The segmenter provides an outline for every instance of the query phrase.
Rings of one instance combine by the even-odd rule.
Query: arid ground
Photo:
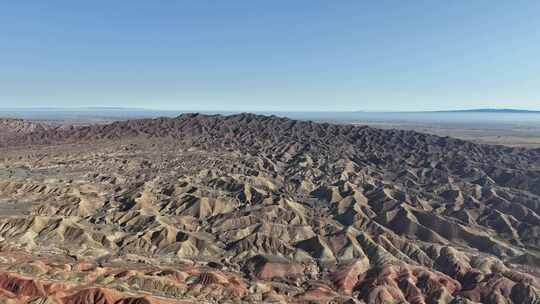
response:
[[[241,114],[231,116],[186,114],[173,118],[143,119],[84,126],[60,125],[9,119],[0,121],[0,303],[133,303],[490,303],[540,303],[540,149],[487,145],[482,143],[403,130],[300,121],[272,116]]]
[[[514,126],[510,125],[494,126],[487,126],[482,124],[474,125],[439,124],[421,123],[377,122],[369,122],[368,125],[372,127],[386,129],[394,129],[413,130],[419,132],[433,134],[439,136],[448,136],[465,140],[478,142],[484,144],[513,146],[517,147],[540,148],[540,126],[533,125],[533,126],[520,125]],[[358,125],[362,125],[367,123],[352,123]]]

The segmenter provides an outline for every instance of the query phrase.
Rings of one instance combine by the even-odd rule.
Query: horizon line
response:
[[[540,112],[540,109],[515,108],[509,107],[492,107],[470,108],[447,109],[435,110],[337,110],[333,111],[329,110],[252,110],[245,109],[229,110],[218,109],[216,110],[200,109],[167,109],[121,106],[89,106],[67,107],[63,107],[0,107],[0,111],[44,111],[42,112],[57,111],[98,110],[103,110],[118,111],[122,110],[143,111],[166,112],[199,113],[209,112],[214,113],[431,113],[454,112],[502,112],[506,111],[511,112],[519,112],[523,113],[528,112]]]

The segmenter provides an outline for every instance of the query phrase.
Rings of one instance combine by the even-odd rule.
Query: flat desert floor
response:
[[[374,128],[389,129],[396,129],[413,130],[419,132],[431,134],[444,137],[447,136],[480,143],[484,144],[499,145],[505,145],[515,147],[523,147],[536,148],[540,147],[540,127],[532,126],[518,126],[504,125],[500,126],[484,125],[464,125],[427,123],[389,122],[377,122],[357,123],[352,123],[362,125],[366,124]]]

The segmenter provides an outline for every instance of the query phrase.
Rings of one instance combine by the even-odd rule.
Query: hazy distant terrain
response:
[[[489,144],[499,144],[513,146],[540,147],[540,113],[536,112],[465,112],[428,112],[424,113],[361,113],[355,118],[336,120],[335,122],[343,123],[364,124],[374,127],[386,129],[400,129],[411,130],[443,136],[447,136]]]
[[[367,125],[384,129],[404,129],[444,136],[448,136],[490,144],[531,147],[540,147],[540,111],[533,111],[506,109],[479,109],[475,110],[420,112],[259,112],[258,114],[274,115],[296,119],[343,124]],[[48,109],[0,109],[0,117],[10,117],[28,119],[35,121],[54,123],[84,124],[95,123],[108,123],[113,121],[142,118],[175,117],[183,113],[192,112],[199,112],[207,114],[233,114],[238,112],[216,111],[184,111],[118,108],[96,108],[82,108],[68,109],[64,108]]]

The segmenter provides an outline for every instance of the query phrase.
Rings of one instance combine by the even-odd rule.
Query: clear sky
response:
[[[38,0],[18,1],[0,0],[0,107],[45,107],[114,106],[190,110],[238,110],[335,111],[362,110],[428,110],[496,107],[540,109],[540,1],[457,0],[453,1],[405,1],[229,0],[225,1],[137,0],[48,1]]]

